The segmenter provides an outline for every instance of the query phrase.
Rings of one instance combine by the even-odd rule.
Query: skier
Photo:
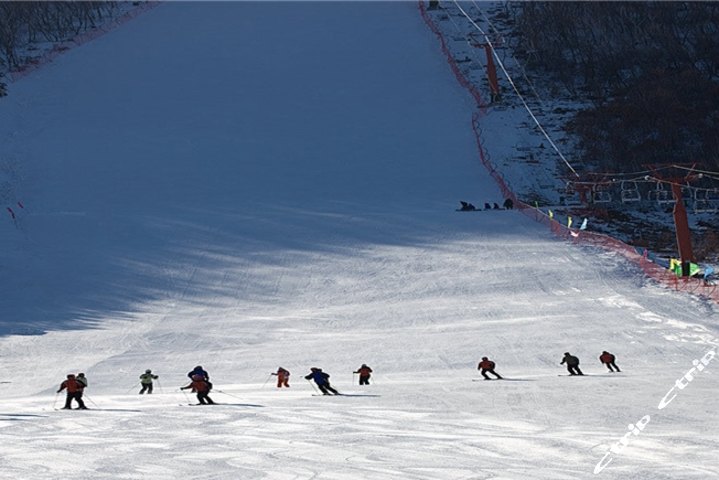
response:
[[[66,380],[62,382],[56,393],[59,393],[66,389],[67,393],[64,409],[71,409],[71,403],[73,399],[78,403],[78,409],[87,409],[82,399],[84,385],[76,379],[75,374],[68,374]]]
[[[306,375],[304,378],[308,380],[314,380],[323,395],[330,395],[329,391],[336,395],[340,394],[333,388],[331,386],[328,379],[329,379],[330,375],[324,372],[323,372],[321,368],[312,367],[310,374]]]
[[[612,354],[606,351],[603,351],[599,358],[601,363],[606,365],[608,367],[609,371],[614,372],[614,370],[612,367],[616,368],[616,373],[621,371],[615,362],[615,355]]]
[[[568,371],[570,375],[585,375],[581,371],[579,367],[579,359],[575,356],[571,355],[569,352],[565,352],[563,359],[560,365],[566,363]]]
[[[199,366],[194,367],[194,369],[187,374],[188,378],[192,379],[195,375],[200,375],[204,380],[209,381],[209,374],[202,368],[204,367],[197,365]]]
[[[152,374],[151,369],[147,369],[144,374],[139,375],[141,385],[142,387],[138,394],[142,394],[146,392],[151,395],[153,391],[153,379],[158,379],[160,376]]]
[[[506,210],[512,210],[513,208],[513,202],[511,198],[507,198],[504,202],[503,205]]]
[[[279,366],[276,373],[272,373],[271,375],[277,376],[277,388],[281,388],[283,386],[288,388],[290,387],[288,383],[290,375],[289,371]]]
[[[481,361],[478,365],[478,369],[481,373],[485,380],[491,380],[487,374],[487,372],[492,374],[498,379],[502,379],[502,377],[494,371],[495,366],[495,362],[488,359],[488,357],[482,357]]]
[[[352,373],[359,374],[359,385],[370,385],[369,380],[371,376],[372,369],[365,364],[362,365],[358,370]]]
[[[191,383],[185,387],[181,387],[181,390],[192,389],[193,392],[196,392],[198,400],[200,404],[205,405],[209,404],[211,405],[216,403],[208,396],[213,385],[208,381],[200,374],[196,374],[192,376]]]
[[[84,373],[78,373],[76,380],[77,380],[80,385],[81,390],[84,390],[88,385],[88,381]]]

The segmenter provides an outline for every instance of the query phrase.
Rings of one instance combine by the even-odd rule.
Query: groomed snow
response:
[[[100,39],[73,50],[12,86],[0,112],[3,174],[12,181],[12,197],[25,205],[16,226],[8,219],[0,223],[0,363],[5,374],[0,382],[0,479],[488,479],[719,479],[716,362],[678,389],[674,383],[717,345],[716,308],[707,302],[655,286],[618,256],[556,240],[545,228],[512,211],[455,213],[459,200],[501,202],[497,188],[480,165],[471,126],[472,100],[457,84],[413,3],[166,3]],[[54,393],[66,373],[87,372],[89,411],[58,411],[63,399]],[[192,398],[177,390],[198,363],[211,373],[217,407],[189,407]],[[599,475],[594,467],[632,425],[648,414],[652,420]],[[302,377],[313,366],[322,367],[345,397],[320,397]],[[497,362],[497,371],[512,381],[478,382],[477,361],[486,354]],[[579,355],[586,378],[568,378],[559,363],[565,350]],[[138,396],[135,384],[146,367],[161,375],[154,395]],[[280,365],[293,372],[290,390],[277,390],[267,378]],[[351,374],[364,362],[376,371],[372,386],[359,388]],[[615,353],[623,373],[609,375],[597,359],[603,349]],[[662,411],[657,406],[673,386],[678,396]]]

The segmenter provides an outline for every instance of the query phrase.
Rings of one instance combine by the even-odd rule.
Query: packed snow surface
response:
[[[547,479],[719,479],[717,401],[719,359],[676,386],[697,359],[711,360],[718,332],[715,306],[654,285],[620,256],[560,240],[516,211],[455,213],[459,200],[502,203],[498,190],[479,163],[471,124],[472,100],[457,84],[414,3],[166,3],[91,43],[72,50],[13,85],[0,106],[4,200],[23,203],[15,226],[7,216],[0,226],[0,462],[1,479]],[[60,411],[64,396],[54,393],[66,374],[83,372],[89,377],[88,411]],[[179,390],[196,364],[210,372],[217,407],[187,406],[195,397]],[[313,367],[322,367],[345,396],[322,397],[302,378]],[[506,381],[482,381],[476,369],[482,355],[492,358]],[[559,363],[565,350],[578,356],[587,376],[571,378]],[[154,395],[138,395],[138,376],[148,368],[160,376]],[[597,359],[603,349],[615,353],[623,373],[609,374]],[[282,365],[292,372],[289,389],[278,390],[269,374]],[[353,373],[364,362],[375,370],[371,386],[359,387]],[[628,428],[645,417],[642,430],[618,444]],[[594,467],[603,459],[612,461],[597,475]]]

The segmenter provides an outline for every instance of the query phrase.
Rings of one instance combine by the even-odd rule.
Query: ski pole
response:
[[[261,388],[265,388],[264,387],[269,381],[272,377],[272,375],[271,373],[263,384]]]
[[[180,388],[180,390],[183,394],[185,397],[189,405],[191,400],[185,391],[184,389]]]
[[[138,386],[139,386],[140,382],[137,382],[124,393],[127,394]]]
[[[356,374],[357,376],[357,372],[353,372],[352,384],[354,385],[354,380]]]
[[[160,393],[163,394],[164,394],[164,391],[162,387],[161,383],[159,379],[159,376],[157,380],[158,386],[160,389]]]
[[[85,395],[84,394],[84,398],[88,400],[93,406],[98,407],[98,406],[89,396]]]
[[[316,386],[313,383],[310,379],[306,379],[308,382],[317,393],[320,393]]]
[[[227,393],[221,390],[215,390],[215,392],[219,393],[232,397],[239,399],[243,399],[242,398],[232,394]]]
[[[56,405],[60,392],[56,392],[56,394],[53,404],[53,409],[56,409]]]

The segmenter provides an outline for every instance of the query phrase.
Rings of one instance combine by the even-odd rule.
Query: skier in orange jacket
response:
[[[289,371],[279,366],[277,372],[270,374],[277,376],[277,388],[281,388],[283,386],[288,388],[290,387],[288,381],[289,381],[290,373]]]
[[[359,385],[370,385],[369,380],[371,376],[372,369],[365,364],[362,365],[358,370],[352,373],[359,374]]]
[[[73,399],[78,403],[78,409],[87,409],[82,399],[83,392],[85,385],[76,379],[75,374],[68,374],[66,380],[62,382],[56,393],[60,393],[63,389],[67,391],[66,401],[63,409],[71,409],[71,403]]]
[[[192,389],[193,392],[196,392],[197,398],[200,404],[204,405],[211,404],[209,405],[216,403],[209,397],[209,393],[212,388],[212,384],[201,375],[197,374],[192,376],[190,384],[184,387],[181,387],[181,390]]]

